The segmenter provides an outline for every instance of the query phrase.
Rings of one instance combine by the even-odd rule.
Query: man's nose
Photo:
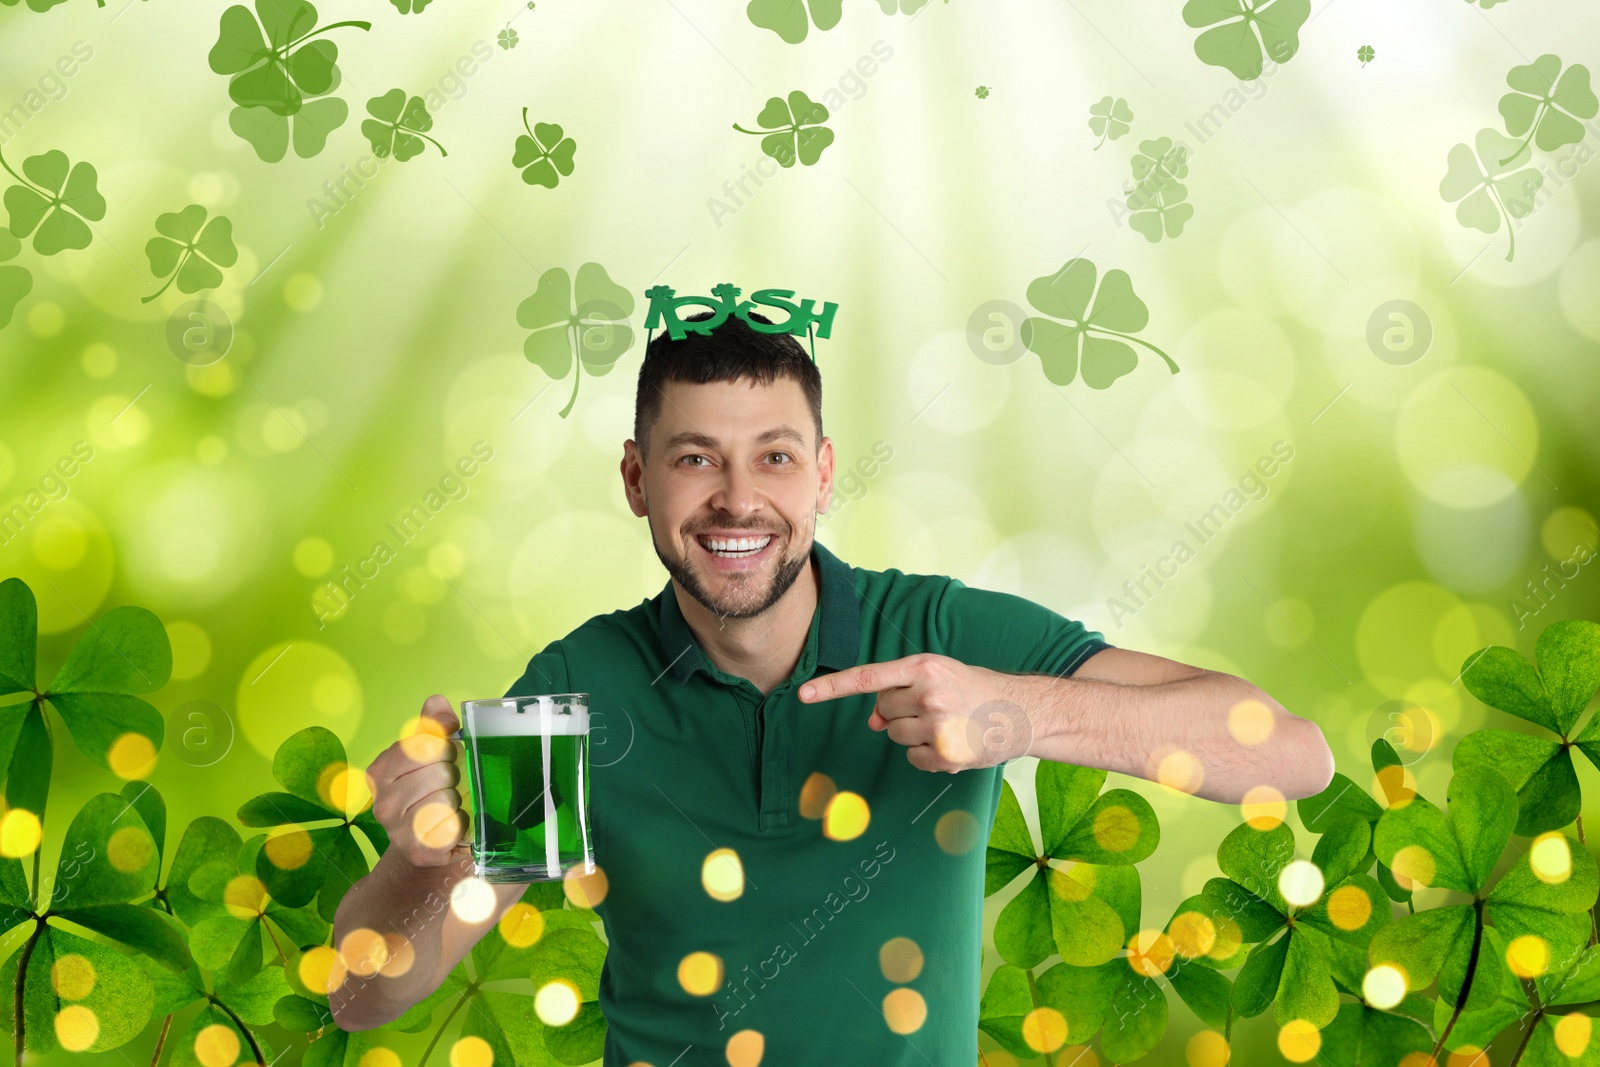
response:
[[[733,468],[725,468],[718,485],[709,502],[713,509],[728,513],[739,518],[744,518],[760,509],[763,501],[748,473]]]

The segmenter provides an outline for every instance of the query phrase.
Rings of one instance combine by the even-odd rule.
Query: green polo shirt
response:
[[[1004,765],[949,774],[920,771],[908,761],[905,747],[868,726],[873,694],[803,705],[796,694],[802,682],[831,671],[928,651],[994,670],[1067,675],[1107,645],[1101,635],[1019,596],[971,588],[952,578],[853,568],[816,543],[821,595],[803,651],[791,676],[765,697],[752,682],[714,668],[682,616],[672,584],[632,609],[596,616],[536,655],[507,695],[570,692],[591,694],[590,803],[595,859],[608,878],[607,896],[596,908],[610,943],[598,995],[608,1026],[604,1067],[726,1067],[729,1038],[744,1030],[760,1032],[766,1064],[795,1067],[871,1064],[875,1067],[967,1067],[976,1061],[986,844],[1001,792]],[[867,824],[856,836],[827,835],[811,804],[802,812],[801,790],[814,774],[865,800]],[[743,867],[743,892],[731,901],[714,898],[702,877],[707,855],[732,848]],[[709,995],[690,994],[679,981],[679,963],[695,952],[711,953],[722,961],[723,983]],[[733,869],[719,859],[714,874]]]

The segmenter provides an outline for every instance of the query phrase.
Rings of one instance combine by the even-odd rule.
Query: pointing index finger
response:
[[[803,702],[811,703],[885,690],[913,684],[908,660],[903,658],[886,662],[863,664],[815,679],[802,685],[798,694]]]

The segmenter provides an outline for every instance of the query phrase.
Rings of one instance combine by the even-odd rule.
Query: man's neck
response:
[[[778,601],[758,616],[742,619],[720,617],[683,591],[675,580],[672,584],[680,611],[705,653],[718,670],[749,680],[765,695],[792,674],[805,646],[820,595],[819,567],[814,557]]]

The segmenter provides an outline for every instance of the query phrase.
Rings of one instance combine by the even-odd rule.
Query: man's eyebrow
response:
[[[714,438],[698,431],[686,431],[674,435],[665,442],[664,447],[669,450],[687,446],[693,446],[718,450],[722,449],[721,443]],[[756,437],[754,443],[758,445],[762,445],[781,440],[792,441],[797,444],[804,445],[806,440],[799,431],[789,425],[782,425],[765,431]]]

